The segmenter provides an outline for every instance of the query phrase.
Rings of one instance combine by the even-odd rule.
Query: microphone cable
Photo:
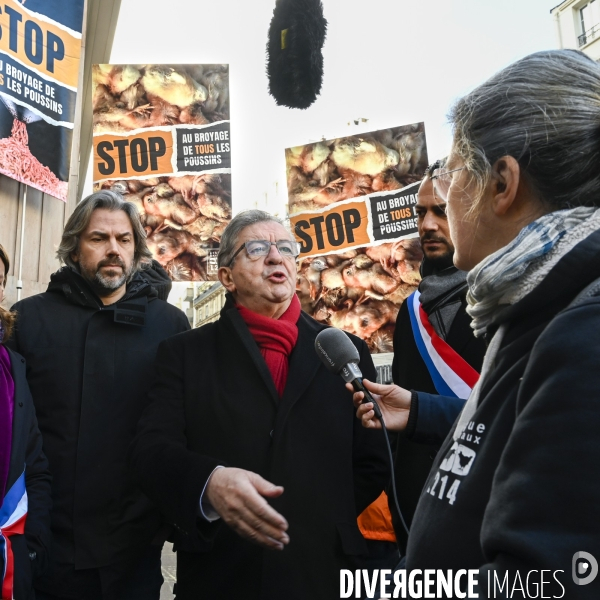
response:
[[[406,523],[399,505],[397,494],[394,467],[394,462],[388,433],[381,410],[379,406],[368,390],[364,386],[362,379],[356,378],[353,383],[356,391],[362,391],[364,396],[363,402],[365,401],[372,402],[375,408],[373,408],[376,418],[378,418],[381,424],[386,444],[390,466],[392,488],[394,503],[402,525],[408,537],[410,530]]]
[[[372,402],[375,416],[380,420],[386,444],[390,467],[391,479],[394,502],[399,517],[406,534],[409,535],[409,529],[401,511],[397,495],[394,467],[394,462],[388,432],[380,408],[369,391],[364,387],[362,374],[358,365],[360,361],[360,356],[357,348],[346,333],[339,329],[328,327],[318,333],[315,340],[315,350],[326,369],[342,377],[346,383],[350,383],[355,392],[363,392],[363,403]]]
[[[387,448],[390,465],[392,490],[393,492],[394,503],[402,525],[408,537],[409,534],[409,528],[406,523],[399,505],[398,497],[397,496],[393,457],[388,432],[384,422],[383,415],[380,415],[379,419],[381,423]]]

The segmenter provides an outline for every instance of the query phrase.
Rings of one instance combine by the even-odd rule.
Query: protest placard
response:
[[[59,3],[40,0],[28,0],[27,5],[13,0],[4,0],[0,12],[0,173],[43,191],[64,201],[67,197],[68,181],[78,84],[84,0],[63,0]]]
[[[290,222],[295,235],[301,246],[297,290],[303,309],[316,319],[355,334],[365,340],[372,352],[391,352],[394,325],[399,308],[404,299],[414,291],[420,279],[419,268],[422,255],[418,240],[416,206],[418,187],[427,163],[427,153],[423,123],[409,125],[286,149],[286,160]]]
[[[228,65],[95,65],[93,77],[94,95],[94,189],[111,189],[136,205],[147,233],[149,248],[174,281],[215,280],[217,271],[216,259],[221,235],[231,216],[231,148],[229,110]]]

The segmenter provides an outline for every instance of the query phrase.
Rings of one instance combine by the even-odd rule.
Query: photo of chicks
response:
[[[122,195],[124,199],[136,204],[147,236],[147,244],[154,257],[166,270],[173,281],[200,281],[217,279],[209,266],[209,253],[218,250],[221,235],[231,217],[231,174],[202,174],[197,176],[161,177],[143,180],[109,180],[97,185],[95,189],[109,189]]]
[[[193,125],[204,125],[218,121],[229,120],[229,70],[227,64],[197,65],[93,65],[93,133],[124,133],[136,129],[180,124]]]
[[[395,190],[420,180],[428,163],[424,127],[423,122],[394,128],[285,149],[289,211],[290,215],[323,208],[337,202],[377,192]]]
[[[420,280],[419,267],[423,256],[419,242],[413,235],[410,240],[399,236],[395,241],[366,247],[343,249],[338,253],[321,256],[299,257],[297,292],[304,310],[315,319],[357,335],[366,342],[372,353],[392,352],[393,331],[400,305],[415,290]],[[421,180],[428,161],[424,127],[423,122],[286,149],[287,186],[290,216],[319,210],[346,200],[379,192],[397,190]]]
[[[200,281],[216,279],[215,258],[223,230],[231,218],[231,170],[227,168],[193,174],[157,173],[155,177],[136,178],[131,170],[117,178],[95,180],[95,190],[106,189],[117,192],[137,206],[147,237],[147,243],[154,257],[167,271],[173,281]],[[229,95],[228,64],[205,65],[93,65],[94,135],[113,134],[125,136],[133,130],[172,126],[174,139],[177,127],[204,126],[229,120]]]

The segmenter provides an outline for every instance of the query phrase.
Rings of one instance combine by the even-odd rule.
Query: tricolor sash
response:
[[[14,559],[11,546],[10,537],[24,532],[28,508],[28,500],[25,483],[25,473],[24,471],[5,495],[0,511],[0,554],[4,562],[1,581],[1,600],[13,600],[14,572]]]
[[[418,290],[406,299],[414,338],[420,354],[427,367],[437,392],[441,395],[464,399],[468,398],[480,374],[471,366],[435,332],[420,302],[420,294]]]

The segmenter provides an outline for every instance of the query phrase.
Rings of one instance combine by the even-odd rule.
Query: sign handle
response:
[[[23,256],[24,247],[25,227],[26,212],[27,192],[28,186],[25,184],[20,184],[24,186],[22,209],[21,222],[20,250],[19,255],[19,261],[18,278],[16,287],[17,291],[17,301],[20,301],[21,299],[23,284],[22,278]]]

